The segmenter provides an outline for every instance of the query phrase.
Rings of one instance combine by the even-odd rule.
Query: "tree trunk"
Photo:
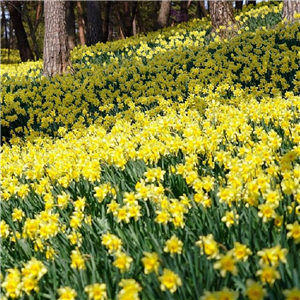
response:
[[[35,56],[36,60],[39,60],[41,55],[40,56],[40,51],[38,41],[38,39],[36,35],[38,27],[42,20],[42,5],[41,1],[38,1],[37,5],[35,7],[35,4],[28,3],[24,1],[22,12],[23,18],[26,22],[28,26],[29,30],[29,35],[31,39],[33,51]],[[33,9],[37,11],[33,20],[31,12]],[[31,5],[29,6],[29,8],[27,4]]]
[[[158,16],[156,26],[156,30],[161,29],[167,27],[168,23],[171,6],[171,1],[167,0],[162,0],[161,3],[160,9],[158,13]]]
[[[247,3],[247,5],[251,5],[256,6],[256,0],[248,0]]]
[[[75,20],[74,5],[73,1],[66,1],[66,28],[68,39],[69,49],[71,50],[76,47],[76,43],[75,24]]]
[[[295,21],[294,14],[296,13],[300,13],[300,1],[298,0],[297,1],[293,0],[294,1],[288,0],[284,0],[283,5],[282,18],[287,21],[292,23]]]
[[[207,13],[208,14],[205,8],[205,6],[204,1],[197,1],[197,13],[196,13],[198,18],[200,18],[200,19],[204,17],[207,17]]]
[[[188,20],[188,1],[181,1],[180,6],[180,22],[187,22]]]
[[[38,54],[39,57],[37,58],[40,58],[40,51],[38,43],[38,38],[36,38],[36,34],[39,26],[44,20],[44,13],[43,15],[44,9],[44,5],[42,0],[38,0],[36,8],[36,15],[34,23],[34,34],[37,41],[35,47],[36,45],[36,47]]]
[[[76,2],[77,6],[77,20],[78,24],[79,36],[80,43],[81,45],[85,45],[85,31],[84,26],[83,9],[80,1],[78,1]]]
[[[37,27],[41,20],[42,12],[42,8],[43,2],[40,0],[39,0],[37,6],[36,11],[35,26],[36,27]]]
[[[29,29],[29,34],[31,38],[33,45],[33,50],[35,54],[36,60],[39,60],[40,56],[40,50],[39,52],[38,42],[36,36],[36,32],[40,17],[41,16],[36,13],[36,16],[34,22],[31,19],[30,15],[28,11],[27,3],[25,1],[23,8],[23,14],[26,21],[28,25]],[[37,11],[38,12],[40,4],[38,2]]]
[[[105,44],[108,40],[109,30],[109,19],[111,7],[111,1],[106,1],[105,11],[105,15],[103,31],[103,41]]]
[[[210,14],[214,30],[219,29],[221,25],[222,26],[226,28],[220,31],[221,35],[223,35],[229,31],[227,30],[233,29],[233,25],[237,24],[233,14],[233,9],[232,2],[230,2],[226,0],[220,0],[216,1],[211,1],[210,4]],[[229,25],[229,22],[231,22],[231,25]]]
[[[87,45],[90,46],[90,45],[94,45],[99,42],[103,42],[102,23],[100,5],[101,4],[97,1],[88,1],[86,2],[87,8]]]
[[[11,34],[9,34],[8,50],[8,61],[10,61],[10,50],[14,48],[14,42],[13,35]],[[9,32],[13,32],[13,27],[12,22],[9,22]]]
[[[43,75],[46,76],[53,76],[57,74],[61,75],[67,72],[72,68],[70,60],[70,53],[68,45],[68,41],[66,29],[66,12],[65,1],[59,0],[52,1],[48,0],[44,2],[45,28],[44,45],[44,49],[43,60],[44,64]]]
[[[26,33],[24,28],[21,16],[21,6],[20,2],[16,1],[8,1],[8,7],[13,26],[17,40],[19,52],[20,52],[21,62],[25,62],[29,60],[34,60],[34,57],[32,52],[30,48]]]
[[[156,30],[157,28],[157,23],[158,15],[159,5],[158,1],[152,1],[153,8],[152,13],[152,17],[151,15],[153,22],[153,30]]]
[[[127,37],[131,35],[132,27],[131,16],[130,12],[129,1],[124,1],[124,12],[121,19],[123,23],[123,32],[125,37]]]
[[[4,30],[4,42],[2,42],[2,46],[4,48],[8,49],[9,45],[8,40],[8,34],[7,21],[5,11],[5,7],[3,1],[1,4],[2,17],[1,20],[1,26]],[[2,41],[2,39],[0,40]]]
[[[141,33],[145,33],[145,29],[144,26],[143,21],[140,10],[139,3],[138,4],[136,12],[136,17],[139,31],[137,32]]]
[[[119,5],[116,11],[118,21],[118,25],[122,39],[133,35],[133,23],[136,16],[137,7],[138,3],[137,1],[125,1],[124,4],[124,9],[121,9]]]
[[[243,6],[243,1],[239,0],[241,1],[237,1],[235,2],[236,4],[235,8],[239,10],[241,10]]]
[[[132,35],[135,36],[137,35],[137,29],[136,20],[136,16],[133,20],[132,25]]]

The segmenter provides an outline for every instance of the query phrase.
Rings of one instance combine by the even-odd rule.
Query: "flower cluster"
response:
[[[114,49],[129,48],[122,60],[113,53],[107,54],[111,60],[98,64],[96,54],[104,44],[75,50],[73,54],[80,62],[81,57],[90,57],[74,78],[68,75],[50,80],[36,76],[33,85],[25,74],[20,74],[20,81],[13,82],[14,75],[3,78],[3,126],[10,141],[1,147],[1,293],[11,299],[30,297],[58,299],[120,299],[242,299],[261,300],[265,297],[291,300],[299,298],[300,210],[300,163],[299,24],[286,27],[280,24],[270,31],[245,32],[228,42],[218,39],[208,42],[206,33],[192,32],[190,23],[181,26],[178,32],[173,28],[161,32],[169,37],[156,36],[159,42],[153,49],[142,38],[115,42]],[[253,18],[255,12],[245,10],[242,16]],[[194,22],[206,28],[210,26],[203,20]],[[24,115],[24,124],[11,130],[21,120]],[[264,14],[260,4],[257,14]]]

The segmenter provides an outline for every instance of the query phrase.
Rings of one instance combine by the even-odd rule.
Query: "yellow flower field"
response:
[[[1,208],[1,298],[6,299],[119,299],[217,300],[242,299],[300,299],[300,68],[300,45],[299,22],[292,25],[274,24],[280,14],[281,4],[264,4],[236,16],[242,25],[240,34],[227,41],[211,35],[211,26],[207,19],[194,21],[141,37],[76,49],[72,53],[75,74],[48,79],[41,76],[41,61],[1,68],[2,98]],[[255,29],[255,22],[261,26]]]

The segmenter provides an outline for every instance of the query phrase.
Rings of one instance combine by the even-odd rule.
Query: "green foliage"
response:
[[[95,288],[94,284],[103,284],[104,293],[98,299],[155,299],[181,300],[208,299],[209,293],[216,299],[251,299],[249,292],[255,288],[263,294],[260,298],[279,300],[299,295],[300,245],[300,193],[299,124],[300,118],[299,71],[299,23],[287,27],[281,24],[273,28],[257,29],[253,18],[244,18],[263,12],[270,28],[277,22],[278,7],[274,4],[267,13],[260,8],[269,7],[260,4],[256,10],[243,10],[241,33],[228,41],[212,35],[208,20],[195,21],[137,38],[75,49],[72,54],[75,74],[45,78],[41,76],[41,62],[36,62],[2,69],[2,135],[9,141],[2,146],[1,175],[1,294],[9,298],[30,299],[97,299],[89,290]]]

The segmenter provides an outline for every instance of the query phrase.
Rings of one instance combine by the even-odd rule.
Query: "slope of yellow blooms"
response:
[[[192,22],[181,26],[187,35],[171,33],[167,43],[157,35],[159,46],[152,48],[140,37],[140,47],[133,49],[139,38],[113,43],[114,50],[100,63],[92,59],[104,45],[74,51],[73,58],[78,69],[74,78],[70,75],[48,79],[41,77],[39,63],[22,64],[3,75],[2,124],[5,135],[10,140],[1,147],[1,298],[6,299],[125,299],[217,299],[285,299],[300,299],[300,168],[299,23],[285,28],[281,23],[274,29],[245,32],[229,41],[216,39],[206,43],[207,34],[189,32]],[[244,11],[243,19],[267,13],[260,4],[256,10]],[[128,42],[127,54],[116,56],[115,50],[123,47]]]

